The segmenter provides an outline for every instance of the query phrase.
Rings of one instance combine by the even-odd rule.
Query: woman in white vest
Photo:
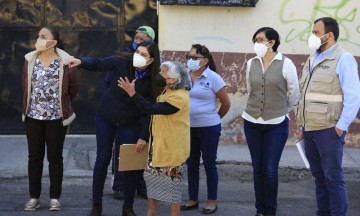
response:
[[[246,108],[242,115],[244,119],[244,130],[252,160],[254,180],[254,185],[256,201],[255,205],[258,216],[265,216],[276,215],[278,186],[278,167],[282,152],[288,137],[289,121],[288,113],[293,109],[298,100],[299,94],[298,79],[295,66],[290,59],[278,52],[277,49],[280,44],[279,35],[276,30],[268,27],[263,27],[256,31],[252,38],[254,45],[254,49],[256,56],[247,62],[246,78],[249,97]]]

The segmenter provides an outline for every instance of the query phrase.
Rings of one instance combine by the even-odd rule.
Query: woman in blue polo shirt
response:
[[[222,78],[216,72],[216,68],[212,56],[209,51],[204,45],[196,44],[191,47],[190,53],[186,56],[188,60],[187,64],[192,84],[192,88],[190,91],[190,114],[191,136],[190,156],[187,161],[188,171],[188,186],[189,200],[181,208],[182,211],[197,209],[199,206],[198,200],[199,184],[199,174],[200,156],[202,155],[204,165],[206,173],[207,181],[208,198],[207,205],[202,209],[202,213],[209,214],[216,212],[217,208],[217,201],[218,175],[216,165],[216,161],[218,144],[221,131],[221,118],[225,116],[230,107],[230,102],[225,88],[226,85]],[[218,99],[221,104],[218,110],[217,105]]]

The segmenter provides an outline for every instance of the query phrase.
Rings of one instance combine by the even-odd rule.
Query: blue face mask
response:
[[[200,60],[197,60],[189,59],[187,62],[188,69],[191,71],[196,71],[201,67],[200,63]]]
[[[132,47],[134,51],[135,51],[139,44],[140,43],[132,42]]]

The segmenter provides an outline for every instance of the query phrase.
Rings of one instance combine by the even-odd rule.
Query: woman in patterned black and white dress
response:
[[[171,216],[180,215],[181,191],[181,184],[183,169],[182,165],[190,155],[190,100],[189,96],[190,84],[186,70],[184,66],[178,62],[168,61],[162,64],[160,73],[156,75],[155,79],[158,86],[164,87],[164,90],[158,98],[156,103],[151,103],[136,93],[134,87],[135,81],[130,83],[127,79],[120,78],[119,82],[119,86],[125,90],[140,109],[152,115],[151,120],[151,130],[149,156],[148,162],[144,172],[144,178],[147,186],[148,204],[148,216],[152,216],[157,215],[157,200],[171,203]]]
[[[50,203],[49,210],[60,210],[61,206],[59,200],[62,190],[63,168],[63,146],[67,127],[75,118],[75,114],[71,105],[71,100],[74,99],[78,91],[78,79],[74,69],[64,65],[64,63],[73,57],[57,47],[61,45],[58,29],[51,27],[43,27],[39,32],[37,41],[35,45],[36,50],[25,55],[25,61],[22,74],[23,100],[23,120],[25,123],[26,133],[28,144],[28,164],[29,186],[30,199],[25,205],[25,210],[29,211],[34,210],[40,207],[39,199],[41,192],[41,181],[43,169],[43,163],[46,147],[49,166],[50,188]]]

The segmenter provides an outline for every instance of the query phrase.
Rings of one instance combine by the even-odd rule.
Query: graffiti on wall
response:
[[[300,14],[298,18],[295,14],[296,7],[294,7],[294,1],[287,0],[283,0],[280,10],[280,21],[284,24],[294,26],[296,26],[290,29],[285,38],[285,42],[290,42],[295,40],[306,41],[310,35],[312,30],[313,23],[316,19],[320,17],[327,16],[332,17],[338,21],[341,33],[339,37],[338,41],[342,42],[346,42],[356,46],[360,47],[360,42],[358,39],[360,36],[360,15],[357,7],[352,7],[349,0],[340,0],[336,1],[318,0],[314,1],[313,7],[308,9],[312,11],[310,13],[308,18],[304,18],[304,14]]]

